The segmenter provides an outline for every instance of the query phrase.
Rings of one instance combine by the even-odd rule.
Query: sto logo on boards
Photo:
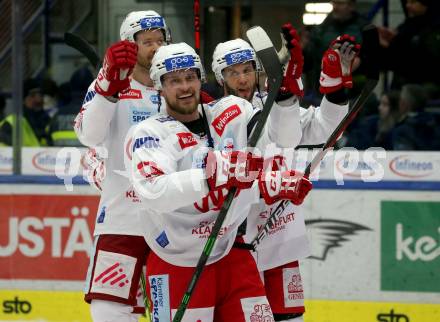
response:
[[[25,300],[19,300],[18,296],[16,296],[11,300],[7,300],[3,301],[3,313],[8,314],[28,314],[32,311],[32,306],[30,302]]]
[[[379,313],[377,316],[377,321],[382,322],[410,322],[409,316],[405,315],[406,314],[395,313],[393,309],[390,309],[392,310],[388,313]]]

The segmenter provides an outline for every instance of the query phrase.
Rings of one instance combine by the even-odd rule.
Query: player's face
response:
[[[162,94],[166,101],[167,107],[170,115],[175,116],[176,113],[182,115],[189,115],[197,113],[197,109],[199,102],[201,86],[201,82],[196,69],[189,69],[185,70],[181,70],[165,74],[162,79]]]
[[[251,101],[253,96],[256,89],[256,72],[253,63],[250,61],[244,63],[232,65],[224,69],[223,73],[225,94],[238,96],[247,100]]]
[[[157,49],[161,46],[165,44],[163,32],[159,29],[155,29],[151,30],[147,30],[136,33],[135,37],[136,43],[138,46],[137,63],[148,70],[150,69],[151,65],[151,61]]]

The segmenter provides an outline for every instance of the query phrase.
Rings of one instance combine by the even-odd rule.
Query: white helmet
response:
[[[173,44],[165,46],[159,47],[152,59],[150,71],[150,78],[152,79],[155,89],[160,90],[162,89],[161,78],[163,75],[177,70],[194,68],[199,70],[201,81],[205,83],[205,72],[199,56],[196,53],[194,49],[184,42]]]
[[[224,77],[223,79],[222,71],[227,67],[235,64],[242,63],[249,61],[254,61],[256,70],[261,72],[261,67],[258,59],[254,50],[250,45],[250,44],[242,39],[239,38],[218,44],[213,52],[212,69],[219,84],[223,85]]]
[[[157,29],[161,29],[164,33],[165,42],[168,43],[171,41],[170,31],[165,22],[164,18],[156,12],[152,10],[146,11],[134,11],[129,13],[125,18],[121,25],[120,30],[120,36],[121,40],[126,40],[134,42],[134,34],[142,30]]]

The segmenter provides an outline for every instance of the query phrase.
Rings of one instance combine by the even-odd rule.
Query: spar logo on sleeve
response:
[[[146,109],[139,109],[134,107],[130,107],[129,112],[129,120],[131,125],[137,124],[138,123],[150,117],[152,113],[151,111],[147,111]]]
[[[170,306],[169,283],[169,279],[168,275],[152,275],[148,277],[149,279],[150,289],[150,293],[152,304],[152,321],[170,321],[171,312],[170,311]]]
[[[241,111],[238,105],[234,104],[225,110],[217,117],[213,120],[212,125],[219,136],[222,136],[227,124],[241,114]]]
[[[194,146],[198,144],[196,139],[193,135],[192,133],[186,132],[182,132],[176,134],[178,138],[178,142],[182,150],[189,147]]]
[[[59,280],[82,281],[88,266],[90,253],[93,247],[92,233],[99,200],[99,196],[71,195],[1,195],[0,200],[0,260],[0,279],[53,280]]]

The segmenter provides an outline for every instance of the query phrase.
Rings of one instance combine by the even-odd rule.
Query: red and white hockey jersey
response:
[[[128,176],[120,174],[125,172],[124,158],[131,158],[130,141],[125,144],[127,134],[130,128],[157,113],[160,99],[162,99],[161,109],[165,109],[165,103],[156,90],[145,86],[131,78],[130,84],[131,90],[119,94],[119,101],[115,103],[110,102],[104,97],[96,93],[94,89],[94,83],[91,84],[85,97],[82,109],[75,119],[75,130],[80,141],[85,145],[91,147],[99,146],[100,156],[105,158],[106,176],[102,183],[102,190],[95,228],[94,235],[107,234],[135,235],[142,236],[144,232],[140,223],[138,208],[141,201],[131,185]],[[102,155],[105,150],[108,155]]]
[[[310,255],[310,247],[306,232],[304,217],[301,207],[289,203],[286,207],[280,210],[280,214],[274,227],[268,233],[258,246],[255,255],[259,271],[263,271],[289,263],[306,257]],[[330,102],[324,97],[319,107],[299,108],[300,119],[290,124],[290,130],[297,135],[293,140],[294,146],[301,145],[317,145],[325,143],[330,135],[344,117],[348,111],[348,105],[338,105]],[[277,208],[279,203],[269,206],[266,205],[262,199],[259,204],[253,205],[248,217],[246,233],[244,238],[246,242],[250,242],[256,235],[258,231],[265,223],[271,211]],[[261,102],[260,93],[255,93],[253,101],[254,106],[261,106]],[[291,160],[295,160],[295,156],[285,156]],[[287,168],[292,168],[289,163]]]
[[[213,226],[219,211],[213,204],[205,178],[204,162],[207,149],[207,137],[201,137],[191,132],[184,124],[165,114],[158,114],[144,121],[135,128],[133,139],[132,179],[136,192],[145,201],[142,205],[145,209],[142,213],[147,229],[145,237],[152,250],[164,260],[174,265],[190,267],[195,266]],[[257,112],[248,101],[234,96],[229,96],[205,106],[207,121],[214,144],[214,149],[219,150],[231,149],[238,150],[247,147],[247,126],[253,115]],[[256,183],[253,188],[242,191],[233,203],[222,228],[218,239],[207,264],[217,261],[227,254],[234,241],[237,229],[248,214],[250,206],[259,201],[259,191]],[[256,147],[263,153],[269,145],[274,143],[279,147],[288,147],[294,138],[288,124],[298,113],[298,105],[284,107],[275,104]]]

